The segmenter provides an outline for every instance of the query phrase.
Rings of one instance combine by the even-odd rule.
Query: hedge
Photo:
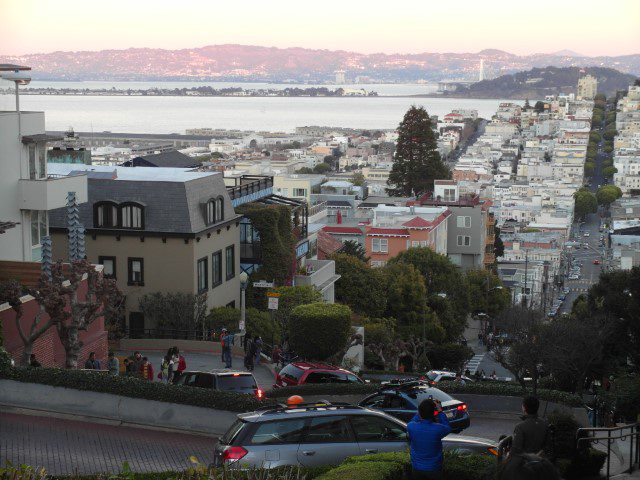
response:
[[[267,392],[267,398],[285,398],[291,395],[365,395],[375,393],[381,388],[380,384],[373,383],[365,384],[329,384],[314,384],[286,387],[272,390]],[[518,384],[502,382],[467,382],[464,386],[453,382],[440,382],[436,388],[450,394],[457,394],[464,393],[471,394],[522,397],[529,393]],[[547,389],[538,389],[538,396],[540,400],[550,401],[572,407],[584,406],[582,400],[579,396],[565,392]]]
[[[159,382],[150,382],[135,377],[123,376],[111,376],[106,373],[77,370],[68,370],[53,368],[31,368],[17,367],[6,369],[0,369],[0,378],[29,383],[35,383],[80,390],[100,392],[135,398],[182,404],[215,409],[239,412],[251,411],[265,405],[252,395],[197,388],[178,385],[169,385]]]
[[[295,307],[291,312],[291,319],[289,329],[289,340],[291,348],[302,357],[318,360],[325,360],[339,352],[346,346],[352,331],[351,322],[351,310],[348,306],[339,304],[328,304],[319,302]]]
[[[388,452],[377,454],[360,456],[348,458],[338,467],[317,478],[317,480],[335,480],[339,479],[362,480],[400,480],[408,477],[411,467],[409,452]],[[494,477],[497,462],[495,457],[480,455],[464,455],[454,452],[444,452],[443,475],[445,480],[480,480]]]

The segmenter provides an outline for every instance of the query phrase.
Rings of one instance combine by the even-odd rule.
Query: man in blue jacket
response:
[[[431,399],[426,399],[420,403],[417,414],[408,424],[408,431],[410,443],[410,453],[414,480],[424,479],[433,480],[443,479],[442,471],[443,455],[442,439],[452,431],[446,416],[442,411],[440,403]]]

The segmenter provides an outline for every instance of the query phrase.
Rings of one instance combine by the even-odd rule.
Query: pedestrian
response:
[[[125,376],[131,376],[133,373],[132,369],[133,365],[133,363],[129,358],[125,358],[123,362],[124,368],[124,372]]]
[[[422,401],[418,408],[418,412],[408,424],[407,428],[409,439],[412,470],[412,478],[416,480],[421,479],[439,480],[444,478],[442,470],[443,456],[442,439],[449,434],[452,430],[439,402],[429,398]]]
[[[177,362],[177,366],[175,371],[173,381],[176,382],[180,377],[186,369],[186,361],[184,357],[179,351],[178,347],[174,346],[173,348],[178,360]]]
[[[36,368],[41,367],[40,361],[39,363],[36,358],[36,357],[37,356],[33,353],[30,354],[29,367]]]
[[[142,358],[143,358],[141,352],[137,351],[135,351],[133,356],[132,359],[132,364],[131,368],[133,375],[137,375],[140,370],[140,366],[141,366],[143,361]]]
[[[469,369],[467,368],[464,373],[465,377],[469,378],[471,377],[471,373]]]
[[[250,334],[249,332],[245,331],[245,335],[243,336],[242,343],[244,349],[245,355],[246,355],[248,347],[248,343],[250,343],[252,338],[253,338]]]
[[[227,335],[227,329],[223,327],[220,334],[220,339],[221,359],[222,363],[225,364],[225,343]]]
[[[256,335],[254,339],[255,359],[255,364],[258,365],[260,364],[260,359],[263,343],[261,337]]]
[[[455,376],[454,383],[459,385],[461,386],[465,386],[466,382],[465,381],[462,377],[460,373],[458,371]]]
[[[495,370],[494,369],[490,377],[493,380],[497,380],[497,375]]]
[[[108,370],[110,375],[115,376],[119,376],[120,371],[120,367],[118,358],[116,357],[115,356],[114,352],[109,352],[108,357]]]
[[[245,337],[245,342],[244,342],[246,350],[245,352],[244,363],[245,367],[248,371],[252,371],[254,369],[255,347],[254,340],[250,337]]]
[[[549,438],[549,427],[547,422],[543,419],[538,417],[539,401],[536,397],[528,396],[523,399],[522,406],[523,415],[520,423],[516,425],[514,429],[512,445],[510,451],[510,455],[527,454],[542,454],[548,446]]]
[[[280,363],[282,351],[279,346],[280,345],[274,345],[271,355],[271,362],[276,365]]]
[[[223,359],[225,364],[225,368],[232,369],[232,347],[234,342],[235,334],[227,332],[225,338],[223,350]]]
[[[149,381],[153,382],[154,376],[153,378],[154,372],[153,367],[151,363],[149,362],[147,356],[143,357],[143,362],[139,373],[142,378]]]
[[[162,358],[160,366],[160,370],[157,377],[161,382],[165,384],[169,382],[169,377],[170,373],[169,369],[171,357],[170,355],[166,355]]]
[[[100,370],[101,368],[100,361],[96,359],[95,354],[95,352],[90,352],[89,357],[85,363],[84,368],[90,370]]]
[[[529,454],[513,455],[506,459],[498,468],[497,477],[498,480],[560,480],[561,476],[555,466],[548,460],[540,456]]]

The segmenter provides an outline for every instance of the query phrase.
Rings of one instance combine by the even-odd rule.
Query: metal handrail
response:
[[[629,438],[629,467],[627,472],[631,472],[636,464],[640,463],[640,423],[634,423],[615,427],[589,427],[579,428],[577,432],[577,440],[576,444],[579,449],[582,442],[586,442],[598,444],[604,441],[607,441],[607,467],[606,478],[610,479],[610,470],[611,448],[612,442],[616,440],[625,441]],[[597,435],[600,433],[606,433],[606,435]],[[627,430],[627,433],[622,433]]]

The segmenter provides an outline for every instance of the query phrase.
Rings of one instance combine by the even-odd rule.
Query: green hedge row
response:
[[[367,384],[315,384],[287,387],[272,390],[267,392],[267,397],[277,399],[286,398],[291,395],[365,395],[374,393],[380,389],[380,384],[373,383]],[[451,394],[457,394],[464,393],[471,394],[505,396],[522,397],[529,393],[524,391],[520,385],[506,382],[468,382],[464,386],[453,382],[440,382],[436,388]],[[576,395],[556,390],[538,389],[538,399],[553,402],[572,407],[579,407],[583,405],[582,399]]]
[[[135,398],[190,405],[215,409],[239,412],[251,411],[265,405],[252,395],[218,391],[177,385],[169,385],[159,382],[150,382],[139,378],[124,376],[111,376],[105,373],[77,370],[69,370],[50,368],[18,368],[0,369],[0,378],[29,383],[35,383],[68,388],[112,394]]]
[[[383,453],[379,454],[369,455],[347,458],[343,464],[318,477],[317,480],[337,480],[341,479],[360,480],[401,480],[409,477],[410,467],[410,457],[408,453]],[[444,452],[443,475],[445,480],[480,480],[494,477],[496,465],[495,457],[476,455],[461,455],[455,452]]]

